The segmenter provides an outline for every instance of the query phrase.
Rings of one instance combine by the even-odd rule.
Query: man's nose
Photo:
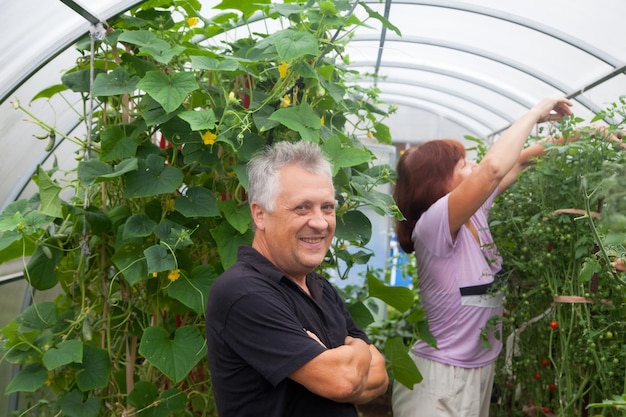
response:
[[[317,208],[311,212],[311,216],[308,223],[311,228],[318,229],[326,229],[329,223],[327,219],[327,216],[321,208]]]

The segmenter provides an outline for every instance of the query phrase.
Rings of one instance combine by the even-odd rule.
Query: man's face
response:
[[[296,280],[303,279],[306,274],[314,270],[323,260],[332,241],[336,227],[335,206],[335,198],[331,181],[325,175],[313,174],[295,165],[282,168],[279,175],[279,188],[274,211],[270,213],[253,203],[252,210],[257,229],[253,246],[285,273]]]

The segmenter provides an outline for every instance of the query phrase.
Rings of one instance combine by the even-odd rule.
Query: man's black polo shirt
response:
[[[358,416],[354,405],[334,402],[314,394],[286,377],[326,349],[307,335],[305,329],[314,332],[328,348],[342,346],[347,335],[369,341],[364,332],[356,326],[336,290],[326,279],[314,273],[307,275],[307,284],[312,296],[308,296],[302,289],[253,248],[243,245],[239,250],[237,262],[216,280],[210,290],[206,315],[206,330],[209,364],[216,403],[220,417],[260,416],[265,417],[303,417],[310,416],[327,417]]]

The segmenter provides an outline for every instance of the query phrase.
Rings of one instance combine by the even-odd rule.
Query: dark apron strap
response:
[[[468,296],[483,295],[493,291],[497,291],[502,285],[505,279],[505,271],[503,267],[494,277],[494,279],[491,283],[478,285],[474,286],[465,287],[461,287],[460,290],[461,296]]]

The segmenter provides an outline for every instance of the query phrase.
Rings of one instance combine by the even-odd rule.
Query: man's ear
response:
[[[264,230],[265,227],[264,222],[264,217],[265,211],[263,207],[254,201],[250,205],[252,219],[255,225],[258,230]]]

